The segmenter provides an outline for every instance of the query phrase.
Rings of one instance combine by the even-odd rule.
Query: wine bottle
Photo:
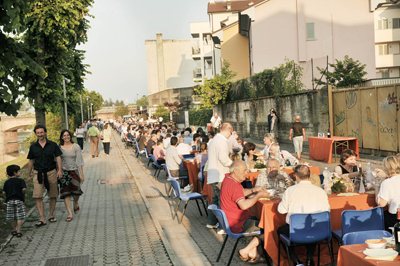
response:
[[[327,137],[330,138],[331,138],[331,133],[329,128],[328,127],[327,133]]]
[[[400,208],[398,208],[397,211],[397,222],[394,226],[394,231],[393,229],[395,240],[395,248],[397,252],[400,252]]]

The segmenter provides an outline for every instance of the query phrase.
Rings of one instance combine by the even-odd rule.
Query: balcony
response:
[[[392,29],[376,30],[375,33],[375,43],[382,43],[395,42],[399,42],[400,40],[400,28],[398,29]]]
[[[196,81],[201,81],[202,79],[202,71],[201,67],[196,67],[193,72],[193,79]]]
[[[200,47],[196,46],[194,47],[192,47],[192,57],[200,57],[201,51]]]
[[[190,31],[193,38],[199,38],[200,36],[200,34],[207,34],[211,33],[210,26],[209,22],[207,21],[203,22],[194,22],[190,23]]]
[[[205,69],[205,73],[204,74],[205,78],[209,78],[207,79],[213,78],[213,72],[211,68],[207,68],[209,69]]]
[[[400,54],[389,54],[387,55],[382,55],[376,56],[376,68],[382,68],[395,67],[399,67],[400,65]]]

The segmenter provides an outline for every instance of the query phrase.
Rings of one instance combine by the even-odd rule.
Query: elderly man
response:
[[[228,142],[229,153],[233,153],[231,152],[236,151],[238,152],[242,150],[242,146],[237,142],[237,138],[239,137],[236,131],[233,131],[231,136],[229,137]]]
[[[158,139],[157,138],[157,134],[152,134],[150,140],[148,140],[147,145],[147,151],[148,155],[153,154],[153,151],[155,147],[158,144],[156,144]]]
[[[192,137],[190,135],[192,134],[188,131],[184,131],[184,142],[189,145],[190,145],[192,141]]]
[[[233,163],[229,157],[229,149],[227,140],[231,136],[233,129],[232,125],[228,123],[224,123],[221,128],[221,132],[216,135],[209,143],[208,152],[208,168],[207,172],[208,176],[207,180],[207,184],[212,185],[213,193],[214,193],[210,204],[214,204],[220,207],[220,194],[221,184],[224,178],[226,173],[229,173],[229,167]],[[207,228],[217,228],[218,226],[217,220],[213,212],[209,210],[208,213],[207,224]],[[222,234],[225,232],[220,229],[218,233]]]
[[[234,161],[229,169],[229,174],[226,174],[221,187],[221,208],[225,213],[230,227],[233,233],[249,232],[250,233],[260,229],[258,226],[259,221],[251,218],[249,209],[261,198],[265,198],[269,197],[269,193],[262,187],[258,187],[251,189],[244,189],[241,184],[246,178],[247,170],[246,162],[241,161]],[[262,254],[258,254],[257,250],[257,246],[263,243],[255,236],[248,245],[239,251],[239,256],[244,262],[256,263],[265,262],[265,258],[262,257]],[[248,199],[245,197],[255,194],[254,198]],[[259,237],[263,240],[263,234]]]
[[[192,152],[192,147],[190,145],[186,144],[184,138],[180,138],[179,141],[179,145],[177,146],[177,150],[179,155],[185,155],[190,154],[191,150]]]
[[[274,143],[277,143],[277,141],[274,134],[270,133],[266,133],[263,140],[265,145],[266,145],[264,149],[262,150],[261,154],[265,155],[267,159],[268,157],[269,159],[269,150],[270,146]]]
[[[288,165],[295,165],[299,164],[299,160],[297,159],[291,154],[288,151],[284,150],[280,150],[280,146],[277,144],[275,143],[271,145],[270,150],[270,157],[273,158],[278,159],[280,163],[280,165],[283,165],[288,162]]]
[[[286,219],[286,224],[282,226],[278,229],[278,234],[283,234],[289,237],[290,233],[289,228],[290,218],[291,214],[299,214],[303,213],[305,214],[322,212],[326,211],[330,211],[330,208],[327,195],[320,187],[313,185],[310,181],[310,171],[309,166],[303,165],[296,166],[294,175],[298,184],[291,187],[284,192],[282,199],[278,206],[278,212],[282,214],[287,214]],[[316,244],[309,244],[307,247],[307,260],[305,265],[309,266],[314,265],[313,256],[315,250]],[[296,255],[293,247],[289,247],[289,254],[295,265],[302,264]]]
[[[289,137],[290,140],[292,140],[292,133],[294,134],[293,141],[298,160],[302,159],[301,158],[301,154],[303,146],[303,143],[306,139],[306,135],[304,126],[300,121],[300,116],[296,116],[295,118],[295,122],[290,130]]]
[[[172,176],[172,177],[187,176],[188,176],[188,171],[180,171],[180,165],[182,162],[183,158],[182,156],[178,154],[177,148],[176,148],[178,144],[178,138],[176,137],[172,137],[170,143],[169,147],[167,149],[165,154],[165,158],[166,164]],[[180,186],[183,187],[187,185],[188,183],[188,178],[185,178],[185,183]]]
[[[220,127],[222,122],[221,118],[218,115],[218,113],[214,113],[213,117],[210,119],[211,125],[211,130],[215,132],[215,133],[219,132]]]
[[[287,187],[294,185],[294,181],[292,180],[288,174],[282,171],[279,171],[279,161],[276,159],[269,159],[267,165],[267,170],[263,172],[257,177],[257,181],[256,182],[255,187],[259,187],[270,188],[274,187],[275,182],[280,180],[284,180],[286,188]]]

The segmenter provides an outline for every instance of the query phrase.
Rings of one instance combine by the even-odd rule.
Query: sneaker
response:
[[[213,229],[218,228],[219,224],[218,223],[215,225],[211,225],[207,224],[206,227],[210,229]]]
[[[219,229],[218,231],[217,229],[217,234],[222,235],[227,233],[222,229]]]

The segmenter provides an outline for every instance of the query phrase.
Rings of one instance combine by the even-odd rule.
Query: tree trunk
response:
[[[36,123],[39,124],[39,123],[44,125],[45,127],[46,125],[46,120],[43,103],[43,99],[42,95],[40,91],[40,86],[44,79],[40,76],[38,76],[38,80],[37,85],[35,96],[35,109]],[[43,51],[42,52],[37,54],[37,63],[44,69],[45,69],[45,65],[42,61],[42,57],[44,56],[44,45],[42,42],[38,41],[37,43],[39,48]]]

